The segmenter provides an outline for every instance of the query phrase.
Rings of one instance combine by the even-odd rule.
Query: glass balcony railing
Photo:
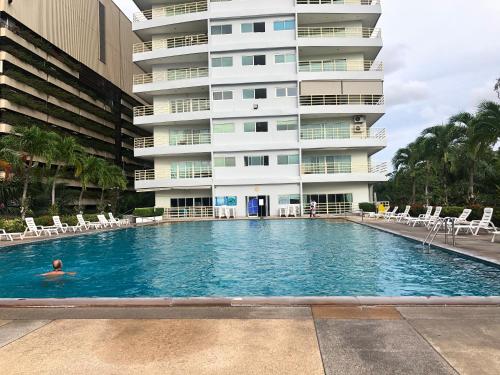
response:
[[[300,106],[315,106],[338,105],[384,105],[384,95],[358,94],[351,95],[300,95]]]
[[[133,45],[133,53],[139,53],[150,52],[154,50],[163,49],[167,49],[206,44],[208,43],[208,36],[205,34],[195,34],[193,35],[188,35],[184,36],[161,39],[142,43],[137,43]]]
[[[381,38],[381,28],[351,27],[298,27],[298,37],[301,38],[371,38],[369,39],[377,38]]]
[[[194,68],[190,68],[170,69],[165,71],[145,74],[134,75],[133,80],[133,84],[136,85],[146,84],[159,82],[181,80],[192,79],[199,78],[208,77],[209,71],[207,67],[196,67]]]
[[[299,62],[299,72],[330,72],[337,71],[335,72],[346,71],[383,71],[383,63],[369,60],[304,60]]]
[[[182,4],[177,4],[160,7],[148,10],[142,12],[138,12],[134,13],[133,18],[133,22],[141,22],[157,18],[166,17],[176,16],[186,14],[201,12],[207,11],[208,7],[207,1],[201,1],[197,2],[194,2]]]
[[[163,114],[170,114],[190,112],[205,111],[210,110],[210,103],[209,99],[201,98],[203,99],[183,99],[173,100],[169,101],[162,105],[153,106],[155,105],[142,106],[134,107],[134,117],[150,116],[154,115]]]

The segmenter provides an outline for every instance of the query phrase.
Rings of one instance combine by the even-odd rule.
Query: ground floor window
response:
[[[352,193],[344,193],[342,194],[308,194],[304,195],[304,206],[306,210],[309,208],[309,204],[313,199],[317,204],[317,212],[320,214],[339,214],[353,211],[352,208],[353,197]]]
[[[237,206],[237,197],[235,196],[225,196],[221,197],[216,197],[215,200],[215,205],[218,206]]]
[[[300,204],[300,195],[298,194],[293,194],[289,195],[280,195],[279,198],[279,205],[299,204]]]
[[[170,200],[171,206],[172,208],[181,207],[200,207],[202,206],[207,207],[212,206],[212,198],[210,197],[200,197],[196,198],[171,198]]]

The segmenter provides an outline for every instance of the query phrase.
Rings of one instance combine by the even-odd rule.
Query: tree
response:
[[[97,184],[101,189],[100,206],[102,210],[104,207],[104,199],[105,191],[112,189],[124,190],[127,185],[127,181],[123,173],[122,169],[115,165],[109,164],[104,161],[98,168],[98,177]]]
[[[494,87],[494,91],[496,91],[498,97],[500,100],[500,78],[498,78],[496,83]]]
[[[56,189],[59,176],[66,171],[68,167],[75,167],[79,164],[84,152],[83,147],[72,137],[59,137],[56,142],[55,147],[50,157],[50,162],[56,161],[57,163],[56,169],[52,177],[51,198],[51,204],[53,208],[56,204]]]
[[[23,186],[21,200],[20,198],[21,214],[23,220],[28,209],[28,187],[32,180],[33,168],[37,165],[39,161],[44,161],[50,158],[53,152],[58,137],[57,133],[44,131],[37,127],[32,126],[30,127],[20,127],[14,129],[14,133],[6,136],[1,139],[2,153],[6,154],[15,155],[23,161],[19,170],[22,175]]]
[[[79,178],[81,186],[81,189],[78,202],[78,206],[81,211],[83,204],[83,196],[90,184],[98,180],[101,166],[102,159],[89,155],[84,155],[81,159],[75,170],[75,177]]]
[[[401,172],[405,172],[406,175],[408,175],[411,181],[412,190],[411,199],[411,203],[414,204],[416,200],[416,181],[418,165],[420,161],[421,156],[418,144],[412,143],[406,147],[398,150],[395,155],[392,162],[396,171]]]

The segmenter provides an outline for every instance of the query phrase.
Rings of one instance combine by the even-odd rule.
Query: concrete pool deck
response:
[[[406,375],[443,374],[498,374],[500,370],[500,306],[477,307],[409,306],[313,306],[309,307],[227,307],[29,308],[0,308],[0,367],[2,375],[19,374],[171,374],[328,374],[402,374]]]

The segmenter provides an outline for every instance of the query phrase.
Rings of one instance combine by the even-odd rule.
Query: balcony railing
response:
[[[163,114],[170,114],[190,112],[205,111],[210,110],[210,103],[209,99],[200,98],[202,99],[183,99],[173,100],[169,101],[162,105],[154,106],[155,105],[142,106],[134,107],[134,117],[150,116],[154,115]]]
[[[142,181],[161,180],[168,179],[166,180],[189,179],[204,178],[208,178],[212,177],[212,171],[211,167],[207,166],[194,166],[183,168],[165,169],[160,172],[153,169],[147,170],[135,170],[135,181]]]
[[[377,139],[384,140],[386,137],[386,129],[382,128],[370,128],[367,132],[365,128],[358,132],[354,128],[350,129],[322,128],[301,128],[300,135],[302,140],[316,140],[339,139]]]
[[[189,68],[171,69],[166,71],[144,74],[134,75],[133,80],[133,84],[136,85],[147,84],[151,83],[169,81],[191,79],[197,78],[208,77],[208,72],[209,72],[207,67],[198,67],[194,68]]]
[[[364,61],[360,60],[347,61],[331,60],[308,60],[304,61],[299,61],[299,72],[320,72],[343,71],[383,71],[383,63],[367,60]]]
[[[165,17],[175,16],[192,13],[202,12],[207,11],[208,7],[207,5],[207,1],[198,1],[200,2],[195,2],[183,4],[178,4],[161,7],[148,10],[142,12],[138,12],[134,13],[133,18],[133,22],[141,22],[149,20],[156,18]]]
[[[332,38],[336,37],[355,38],[381,38],[381,29],[377,28],[353,27],[298,27],[298,37],[305,38]]]
[[[373,95],[369,94],[365,95],[361,94],[354,94],[352,95],[324,95],[300,96],[300,105],[305,106],[315,106],[338,105],[384,105],[384,95]]]
[[[137,149],[150,148],[155,146],[154,137],[147,137],[143,138],[135,138],[134,141],[134,149]]]
[[[169,138],[168,142],[155,140],[154,137],[138,138],[134,138],[134,148],[137,149],[150,148],[161,145],[180,146],[194,145],[209,144],[211,143],[211,137],[210,133],[191,133],[193,134],[171,135]]]
[[[327,174],[348,174],[355,173],[386,174],[388,171],[386,162],[378,164],[374,164],[370,163],[366,164],[353,163],[337,162],[324,162],[322,163],[303,163],[301,166],[301,170],[303,175],[318,174],[322,175]]]
[[[193,35],[189,35],[178,37],[169,38],[152,41],[141,43],[137,43],[133,45],[133,53],[139,53],[150,52],[154,50],[163,49],[167,49],[206,44],[208,43],[208,38],[206,34],[197,34]]]
[[[169,218],[206,218],[213,217],[213,206],[195,206],[193,207],[179,207],[165,208],[164,215]]]
[[[352,202],[343,202],[335,203],[317,203],[316,208],[316,214],[321,215],[337,215],[342,214],[354,212],[353,211],[354,206]],[[310,210],[309,204],[305,202],[303,206],[303,210],[305,214],[308,214]]]
[[[300,5],[341,5],[346,4],[351,5],[376,5],[380,4],[380,0],[297,0],[297,4]]]

